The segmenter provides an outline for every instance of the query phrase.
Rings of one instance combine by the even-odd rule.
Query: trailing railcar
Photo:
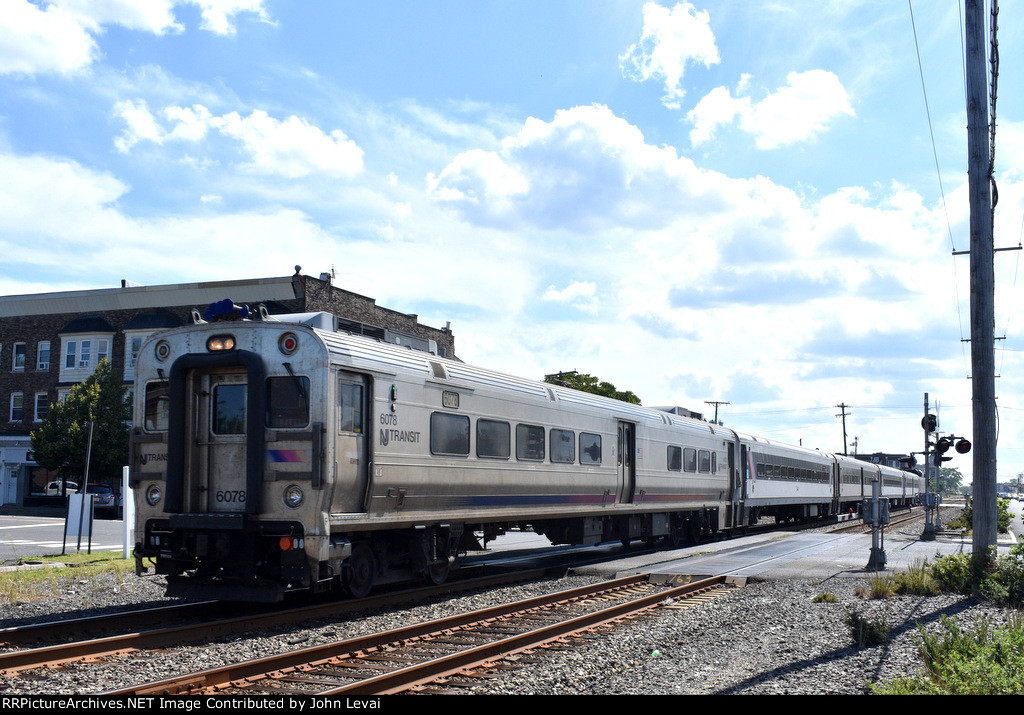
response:
[[[358,597],[383,582],[415,576],[442,583],[458,555],[513,528],[530,528],[557,544],[592,544],[639,539],[680,544],[721,529],[741,528],[766,515],[780,520],[824,515],[836,510],[833,455],[771,442],[680,415],[496,373],[405,347],[274,319],[259,310],[254,319],[202,322],[157,333],[143,345],[137,360],[131,471],[136,497],[137,571],[150,559],[168,579],[168,594],[229,600],[277,601],[289,590],[325,590],[341,586]]]

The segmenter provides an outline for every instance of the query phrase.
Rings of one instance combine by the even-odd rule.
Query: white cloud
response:
[[[663,81],[666,94],[661,100],[669,108],[678,109],[685,92],[681,85],[687,64],[702,63],[707,67],[720,61],[707,11],[698,12],[690,2],[681,2],[670,9],[653,3],[646,3],[643,9],[644,23],[640,41],[632,45],[619,59],[623,74],[637,82],[655,79]]]
[[[831,122],[841,116],[854,116],[851,99],[837,76],[831,72],[823,70],[811,70],[803,73],[792,72],[787,77],[787,84],[755,103],[749,96],[733,96],[726,87],[718,87],[707,94],[688,114],[688,119],[695,125],[689,136],[694,146],[711,140],[717,128],[737,121],[741,130],[754,136],[758,149],[772,149],[808,140],[827,130]],[[741,82],[738,92],[745,92],[749,85],[749,78],[745,76]]]
[[[99,58],[100,52],[97,41],[108,25],[117,25],[135,31],[158,35],[181,32],[186,28],[174,18],[176,6],[195,5],[199,7],[202,19],[200,29],[223,35],[230,35],[235,33],[234,18],[242,13],[254,14],[260,21],[270,22],[263,0],[56,0],[40,5],[24,0],[5,0],[0,13],[0,74],[25,75],[49,74],[74,75],[85,70]]]
[[[0,13],[0,74],[27,75],[51,73],[70,75],[80,71],[93,62],[98,53],[96,42],[77,17],[59,7],[51,5],[41,8],[25,0],[8,0]]]
[[[589,281],[573,281],[562,290],[557,290],[553,285],[549,287],[542,297],[543,300],[566,304],[588,313],[597,313],[599,301],[596,294],[597,288],[596,283]]]
[[[698,170],[690,159],[679,157],[672,148],[648,145],[639,129],[602,106],[583,106],[557,112],[551,123],[530,117],[517,134],[504,139],[498,152],[474,150],[460,154],[438,174],[427,177],[430,196],[460,210],[469,220],[490,225],[530,225],[578,230],[609,224],[636,227],[663,225],[682,209],[702,213],[710,207],[697,200],[716,191],[717,175]],[[722,198],[714,197],[711,207]]]
[[[274,119],[262,110],[256,110],[247,117],[242,117],[236,112],[210,120],[224,134],[241,140],[253,159],[250,168],[256,172],[281,175],[291,178],[299,178],[313,173],[334,176],[349,176],[363,169],[363,151],[339,129],[326,134],[303,119],[293,115],[282,121]]]
[[[281,121],[269,116],[265,111],[257,110],[244,117],[235,112],[216,117],[203,105],[188,107],[168,106],[161,111],[169,126],[161,125],[144,101],[128,100],[116,103],[114,113],[126,123],[126,130],[114,141],[117,149],[125,154],[141,142],[147,141],[162,145],[168,142],[200,142],[212,128],[225,136],[239,140],[253,161],[245,167],[254,172],[299,178],[314,174],[338,177],[353,175],[363,170],[363,150],[340,129],[327,133],[302,118],[292,115]]]

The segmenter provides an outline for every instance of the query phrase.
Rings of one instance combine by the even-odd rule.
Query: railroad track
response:
[[[10,675],[29,670],[80,661],[93,661],[136,651],[200,642],[259,630],[328,618],[334,618],[357,611],[423,600],[432,596],[503,585],[519,581],[540,578],[547,570],[532,570],[468,579],[445,585],[406,590],[358,600],[339,600],[281,609],[253,609],[232,617],[225,617],[225,613],[238,612],[239,604],[211,602],[178,605],[5,629],[0,632],[0,645],[16,646],[61,638],[64,642],[0,653],[0,675]],[[92,637],[110,631],[117,634],[100,637]],[[173,625],[165,625],[172,619],[178,622]]]
[[[455,687],[454,675],[471,680],[474,673],[486,671],[505,659],[566,641],[574,636],[632,618],[655,608],[705,599],[736,585],[722,576],[667,589],[650,584],[645,574],[610,581],[375,634],[340,641],[104,693],[108,696],[227,694],[286,694],[299,696],[382,695],[422,689],[438,681],[448,688]]]

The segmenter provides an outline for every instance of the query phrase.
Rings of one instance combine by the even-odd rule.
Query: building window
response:
[[[79,361],[77,366],[80,367],[86,368],[90,366],[91,352],[91,340],[82,340],[80,344],[80,350]]]
[[[37,370],[44,371],[49,370],[50,352],[50,341],[43,341],[38,343],[37,356]]]
[[[12,368],[14,372],[23,372],[25,369],[26,347],[25,343],[14,343],[13,348],[13,363]]]
[[[11,422],[21,422],[23,418],[23,394],[19,392],[16,392],[11,394],[10,412],[9,417]]]
[[[126,357],[126,366],[131,369],[135,368],[139,352],[140,352],[141,346],[145,338],[141,336],[132,336],[127,342],[127,347],[128,353]]]
[[[49,406],[49,397],[48,393],[37,393],[35,396],[35,422],[43,422],[48,416]]]
[[[69,369],[76,367],[76,341],[69,341],[66,343],[65,360],[65,367]]]

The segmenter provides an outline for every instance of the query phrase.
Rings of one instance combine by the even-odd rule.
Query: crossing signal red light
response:
[[[955,448],[956,452],[960,454],[964,454],[968,453],[971,449],[971,443],[966,439],[961,439],[956,443]]]
[[[949,450],[952,445],[952,441],[948,437],[943,437],[938,440],[935,445],[935,449],[938,454],[943,454]]]

